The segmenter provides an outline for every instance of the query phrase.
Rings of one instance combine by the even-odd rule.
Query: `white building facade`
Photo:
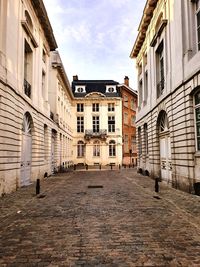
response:
[[[138,74],[138,85],[139,99],[137,117],[138,164],[139,170],[154,177],[158,177],[175,187],[190,192],[194,192],[194,185],[200,181],[200,0],[147,0],[139,28],[139,32],[130,56],[136,59]]]
[[[0,195],[16,190],[19,187],[27,185],[38,178],[42,178],[49,175],[61,166],[69,166],[72,162],[72,152],[70,147],[72,146],[72,132],[70,126],[72,96],[70,92],[70,88],[65,74],[62,69],[62,64],[56,68],[50,55],[57,47],[57,46],[49,20],[42,0],[25,1],[1,0],[0,3],[0,111]],[[54,92],[60,85],[60,95],[61,107],[58,112],[58,95]],[[53,115],[54,111],[62,121],[58,123]],[[64,143],[67,152],[63,152],[61,148]],[[54,75],[49,75],[51,70]]]
[[[74,115],[75,115],[73,127],[74,127],[74,137],[73,146],[74,162],[75,164],[94,165],[122,165],[122,101],[120,96],[117,82],[100,80],[96,81],[88,80],[78,80],[76,75],[72,85],[72,90],[75,98],[74,107]]]

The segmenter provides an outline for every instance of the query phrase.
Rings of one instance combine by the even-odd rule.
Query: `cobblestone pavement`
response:
[[[132,169],[125,169],[118,171],[81,171],[71,172],[45,179],[41,185],[42,193],[46,194],[44,198],[38,198],[34,195],[35,191],[34,185],[21,189],[0,199],[0,266],[20,267],[45,266],[53,267],[60,266],[73,267],[77,266],[86,267],[95,267],[164,266],[176,267],[181,266],[200,266],[200,197],[172,189],[161,183],[160,193],[154,193],[154,182],[150,178],[138,174]]]

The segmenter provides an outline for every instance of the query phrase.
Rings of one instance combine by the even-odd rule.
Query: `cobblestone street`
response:
[[[200,197],[172,189],[161,183],[160,188],[160,193],[156,194],[154,190],[154,181],[147,177],[137,174],[135,169],[125,169],[116,171],[75,171],[47,178],[41,184],[41,190],[45,197],[40,199],[35,196],[35,185],[20,189],[16,192],[6,196],[0,199],[0,266],[26,267],[37,266],[47,266],[52,267],[61,266],[104,267],[153,266],[188,266],[200,266]]]

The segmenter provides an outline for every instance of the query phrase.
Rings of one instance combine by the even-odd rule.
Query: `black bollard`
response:
[[[113,167],[111,163],[110,167],[111,166],[111,171],[113,169],[112,166]]]
[[[40,194],[40,179],[37,179],[36,184],[36,195]]]
[[[119,163],[119,169],[121,169],[121,165]]]
[[[76,165],[74,163],[74,170],[76,170]]]
[[[155,181],[155,192],[158,193],[159,191],[159,178],[156,178]]]
[[[86,165],[86,170],[88,170],[88,165]]]
[[[131,165],[129,163],[129,168],[131,168]]]
[[[100,163],[99,168],[101,171],[101,165]]]

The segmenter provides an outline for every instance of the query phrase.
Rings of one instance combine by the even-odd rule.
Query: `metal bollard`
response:
[[[100,163],[99,168],[101,171],[101,165]]]
[[[112,163],[110,166],[111,166],[111,171],[113,168]]]
[[[159,178],[156,178],[155,181],[155,192],[157,192],[158,194],[159,190]]]
[[[37,179],[36,184],[36,195],[40,194],[40,179]]]
[[[119,163],[119,169],[121,169],[121,165]]]
[[[129,163],[129,168],[131,168],[131,165]]]
[[[74,163],[74,170],[76,170],[76,165]]]
[[[86,165],[86,170],[88,170],[88,165]]]

